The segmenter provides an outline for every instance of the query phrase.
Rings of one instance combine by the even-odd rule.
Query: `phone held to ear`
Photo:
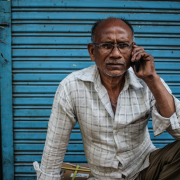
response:
[[[140,67],[140,63],[141,59],[139,60],[135,60],[133,64],[134,66],[135,71],[138,72],[139,72]],[[133,43],[133,48],[134,46],[134,45],[137,43]]]
[[[136,72],[139,72],[140,66],[140,62],[141,58],[140,60],[135,60],[134,63],[134,68]]]

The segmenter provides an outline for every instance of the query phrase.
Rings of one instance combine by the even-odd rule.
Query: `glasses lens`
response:
[[[104,44],[100,44],[99,46],[101,53],[106,53],[104,54],[109,53],[110,53],[113,47],[113,45],[109,43],[102,43]]]
[[[111,52],[113,48],[114,45],[110,43],[101,43],[103,44],[99,44],[99,48],[101,53],[107,54]],[[131,51],[131,49],[132,45],[129,45],[125,43],[119,43],[118,46],[119,51],[122,53],[126,53],[130,51]]]
[[[131,49],[131,45],[129,45],[125,43],[119,43],[119,49],[121,52],[122,53],[126,53],[130,51]]]

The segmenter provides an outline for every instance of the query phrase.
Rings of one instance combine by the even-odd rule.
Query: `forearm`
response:
[[[175,107],[174,100],[172,96],[167,90],[163,84],[160,78],[156,73],[152,78],[145,81],[153,95],[155,99],[159,110],[161,115],[164,117],[169,118],[175,111]]]
[[[76,123],[76,121],[74,113],[72,107],[67,98],[68,98],[67,94],[66,94],[64,89],[63,86],[59,85],[58,89],[55,96],[52,108],[51,115],[49,120],[47,133],[45,146],[44,149],[40,169],[37,162],[34,162],[34,167],[36,171],[37,175],[37,180],[42,180],[46,179],[51,180],[59,180],[61,179],[60,172],[65,153],[67,148],[70,137],[70,136],[72,129]]]
[[[50,139],[46,139],[45,148],[44,146],[43,154],[41,162],[41,166],[40,167],[42,171],[47,173],[48,174],[58,175],[60,174],[60,170],[63,162],[64,157],[67,147],[69,140],[69,135],[67,135],[67,139],[66,142],[63,142],[61,136],[59,140],[56,140],[48,137],[48,136],[46,137]],[[55,136],[54,134],[53,136]]]
[[[55,127],[54,128],[51,120],[55,120],[53,118],[51,119],[50,117],[50,120],[47,134],[45,146],[43,152],[42,160],[41,161],[41,165],[39,169],[39,164],[36,162],[33,163],[35,170],[37,174],[37,180],[42,180],[46,179],[51,180],[60,180],[61,178],[60,171],[64,157],[67,147],[69,141],[70,131],[62,131],[61,127],[59,123],[56,123],[57,126]],[[62,137],[65,136],[67,137]],[[60,129],[60,133],[59,131]]]

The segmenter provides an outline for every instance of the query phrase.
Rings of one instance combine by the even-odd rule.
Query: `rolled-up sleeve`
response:
[[[60,84],[56,93],[55,96],[52,108],[51,115],[49,120],[47,133],[46,140],[40,167],[39,166],[38,162],[34,162],[33,165],[35,170],[37,174],[37,180],[60,180],[61,178],[60,172],[65,153],[69,142],[70,136],[72,129],[76,123],[75,113],[71,104],[68,96],[64,87]]]
[[[173,97],[175,106],[176,112],[175,112],[171,115],[172,116],[168,118],[161,116],[161,115],[158,108],[155,100],[153,96],[151,103],[152,107],[152,120],[154,135],[155,137],[160,135],[166,130],[176,139],[180,140],[180,102],[177,98],[172,95],[172,92],[166,83],[161,79],[162,82],[168,91],[172,96]]]

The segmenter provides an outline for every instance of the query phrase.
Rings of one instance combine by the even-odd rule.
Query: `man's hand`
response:
[[[158,75],[156,74],[154,61],[154,57],[146,52],[142,46],[137,46],[136,43],[133,47],[131,62],[132,62],[132,65],[131,65],[137,77],[142,79],[146,82],[148,83],[150,81],[154,81],[154,79],[156,79]],[[140,67],[139,72],[136,72],[134,68],[134,61],[136,60],[141,60],[140,63]]]
[[[159,76],[157,74],[155,70],[154,57],[146,52],[145,51],[143,47],[138,47],[135,43],[132,53],[132,57],[131,59],[132,65],[131,65],[137,77],[142,79],[147,85],[154,96],[156,100],[156,102],[160,111],[160,113],[163,117],[167,117],[168,118],[175,112],[175,108],[174,101],[172,96],[166,89],[162,83]],[[133,62],[136,60],[140,60],[141,59],[139,72],[136,72],[134,68]]]

